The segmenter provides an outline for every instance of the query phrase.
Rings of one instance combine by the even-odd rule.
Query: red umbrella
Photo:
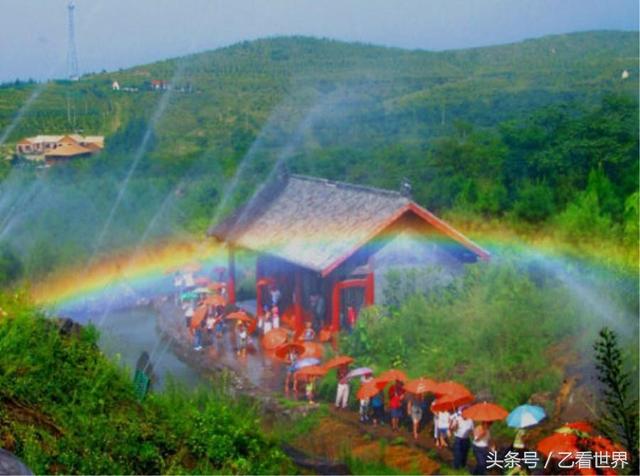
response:
[[[454,395],[452,394],[460,395],[467,394],[471,395],[472,393],[463,385],[453,381],[445,381],[437,384],[433,392],[438,396],[443,395]]]
[[[264,278],[260,278],[256,283],[257,286],[263,286],[272,285],[275,283],[274,279],[273,279],[269,277],[262,277]]]
[[[621,453],[626,451],[622,446],[617,444],[613,442],[607,438],[600,436],[595,436],[587,440],[587,444],[592,452],[595,453],[607,454],[611,459],[612,453],[617,452]],[[627,453],[627,459],[629,456]]]
[[[469,394],[451,394],[449,395],[445,395],[435,400],[431,406],[432,411],[436,412],[445,411],[454,411],[458,407],[471,403],[474,399],[473,395]]]
[[[242,311],[237,311],[239,312],[234,312],[226,316],[226,319],[231,320],[235,320],[239,322],[243,322],[248,327],[247,331],[252,334],[257,325],[256,321],[252,318]]]
[[[575,456],[576,453],[581,450],[578,447],[578,438],[576,435],[570,434],[555,433],[539,441],[536,449],[545,456],[550,456],[557,455],[557,457],[563,457],[558,453],[570,453]]]
[[[347,356],[336,356],[325,363],[324,366],[325,368],[330,369],[342,366],[342,365],[346,365],[350,364],[355,360],[351,357]]]
[[[321,359],[324,354],[324,349],[322,345],[318,343],[314,342],[304,342],[303,344],[304,350],[300,357],[305,358],[309,357]]]
[[[404,383],[408,381],[408,378],[405,373],[399,370],[393,369],[384,372],[378,376],[378,380],[394,381],[398,380]]]
[[[210,296],[206,298],[203,302],[205,305],[214,306],[222,306],[226,305],[226,301],[225,301],[224,297],[223,297],[219,295],[213,295],[215,296]]]
[[[303,378],[308,377],[322,377],[327,373],[327,369],[321,366],[317,365],[305,367],[295,372],[295,376]]]
[[[262,346],[267,350],[273,350],[288,341],[288,333],[285,329],[281,328],[273,329],[265,334],[262,339]]]
[[[319,333],[319,338],[320,342],[327,342],[331,340],[332,336],[331,330],[329,329],[321,329]]]
[[[423,394],[429,392],[433,392],[438,382],[428,378],[421,377],[410,381],[405,384],[404,389],[408,392],[416,394]]]
[[[226,316],[227,319],[234,320],[244,320],[251,319],[246,312],[245,312],[241,310],[240,311],[236,311],[231,313]]]
[[[275,349],[275,354],[278,358],[285,359],[287,358],[289,353],[293,351],[300,356],[304,352],[305,348],[302,344],[291,342],[285,343],[279,346]]]
[[[190,326],[191,329],[195,329],[199,327],[202,321],[206,316],[207,312],[207,307],[205,306],[198,306],[194,311],[194,313],[191,319]]]
[[[373,380],[361,385],[356,394],[356,397],[361,400],[373,397],[381,391],[381,388],[378,386],[379,382],[376,382],[375,379]]]
[[[501,406],[491,403],[484,402],[482,403],[475,404],[467,408],[462,412],[462,416],[467,419],[478,421],[487,422],[501,420],[505,419],[509,413]]]

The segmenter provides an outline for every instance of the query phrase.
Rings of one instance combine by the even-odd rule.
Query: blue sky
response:
[[[638,30],[638,0],[310,0],[76,0],[76,33],[80,72],[111,70],[189,53],[213,49],[240,41],[268,36],[300,34],[408,48],[435,50],[452,49],[506,43],[550,34],[603,29]],[[0,81],[31,77],[38,79],[65,76],[67,43],[67,0],[0,0]]]

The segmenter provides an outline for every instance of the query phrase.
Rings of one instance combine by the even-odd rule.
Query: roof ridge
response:
[[[324,178],[298,174],[290,174],[289,177],[298,179],[323,183],[337,186],[341,188],[357,190],[365,192],[375,193],[381,195],[387,195],[397,197],[407,198],[408,202],[412,200],[406,197],[399,191],[369,186],[338,181]]]

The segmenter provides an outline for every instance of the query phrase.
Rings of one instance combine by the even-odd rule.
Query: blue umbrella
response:
[[[533,405],[525,404],[516,408],[507,416],[507,425],[514,428],[526,428],[537,424],[546,417],[546,413],[542,407]]]
[[[305,358],[297,361],[294,365],[294,370],[298,370],[308,366],[317,365],[320,363],[320,360],[316,358]]]

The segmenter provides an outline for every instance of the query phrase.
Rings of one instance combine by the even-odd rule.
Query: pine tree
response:
[[[603,433],[609,438],[622,441],[630,454],[630,474],[640,474],[638,469],[638,400],[630,395],[631,377],[629,373],[625,372],[622,355],[616,334],[611,330],[605,327],[600,331],[599,336],[594,345],[596,364],[596,368],[598,372],[598,379],[603,385],[602,393],[603,401],[603,406],[600,417],[599,426]]]

